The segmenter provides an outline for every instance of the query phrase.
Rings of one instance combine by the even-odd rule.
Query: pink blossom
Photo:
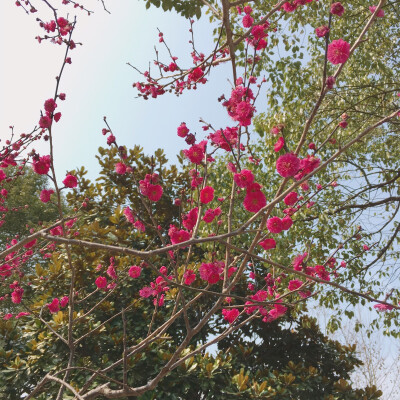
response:
[[[328,89],[333,89],[334,85],[336,81],[335,77],[333,76],[329,76],[328,78],[327,76],[326,82],[325,82]]]
[[[298,194],[295,192],[290,192],[284,199],[284,203],[289,206],[295,205],[298,200]]]
[[[244,13],[248,15],[249,14],[251,14],[253,10],[252,10],[251,6],[247,5],[243,8]]]
[[[307,182],[303,182],[300,186],[303,191],[307,191],[306,192],[310,190],[310,187]]]
[[[138,278],[141,274],[142,268],[139,266],[134,265],[129,268],[129,272],[128,272],[130,277],[136,279],[134,278]]]
[[[250,212],[256,213],[266,205],[266,198],[264,193],[259,189],[260,185],[256,183],[253,183],[247,187],[247,192],[243,202],[243,204],[246,210]],[[253,186],[254,187],[258,188],[258,190],[252,190]]]
[[[207,223],[211,223],[214,219],[215,217],[220,215],[222,212],[220,208],[221,207],[218,207],[214,209],[208,209],[205,213],[203,217],[203,221],[204,221]]]
[[[99,276],[95,281],[96,286],[100,289],[105,288],[107,285],[107,278],[105,277]]]
[[[295,279],[297,280],[292,280],[289,282],[288,289],[291,291],[295,290],[302,286],[303,282],[299,280]]]
[[[139,294],[141,297],[146,298],[151,297],[149,296],[153,295],[154,291],[151,287],[142,287],[144,288],[140,289]]]
[[[121,174],[121,175],[125,174],[127,170],[127,166],[123,163],[119,163],[115,164],[115,171],[117,174]]]
[[[280,233],[283,229],[282,220],[278,217],[272,217],[267,220],[267,229],[272,233]]]
[[[206,186],[208,187],[203,188],[200,193],[200,200],[202,204],[207,204],[211,202],[213,200],[214,196],[214,188],[210,186]]]
[[[284,146],[285,145],[285,141],[283,137],[280,137],[277,142],[276,142],[274,146],[274,150],[275,152],[279,152]]]
[[[201,279],[206,281],[210,284],[214,284],[218,282],[221,278],[220,276],[223,272],[224,264],[223,262],[217,262],[219,261],[212,263],[202,263],[199,269],[200,277]]]
[[[328,34],[329,30],[330,29],[326,26],[321,26],[317,28],[316,27],[315,32],[318,38],[324,37]]]
[[[123,212],[128,222],[132,223],[133,224],[135,223],[135,219],[130,208],[131,207],[126,207]]]
[[[180,126],[177,129],[177,134],[178,136],[183,138],[186,137],[189,132],[189,129],[187,127],[185,122],[182,122]]]
[[[243,22],[243,27],[248,28],[252,26],[254,21],[254,20],[250,15],[246,14],[243,18],[242,24]]]
[[[276,241],[272,238],[268,238],[264,240],[258,243],[258,244],[266,250],[272,249],[276,248]]]
[[[187,150],[183,150],[185,157],[189,159],[192,163],[197,164],[201,164],[204,159],[205,152],[204,151],[204,147],[199,144],[195,144]]]
[[[193,270],[190,270],[190,269],[186,271],[185,272],[183,276],[184,280],[184,284],[187,285],[191,285],[194,281],[196,279],[196,275]]]
[[[12,313],[8,313],[4,315],[3,320],[8,320],[12,318],[13,316],[13,314]]]
[[[116,143],[116,139],[114,135],[110,134],[107,138],[107,143],[110,147],[112,145],[110,144],[114,144]]]
[[[32,167],[35,173],[42,175],[43,175],[47,174],[50,168],[51,164],[51,159],[49,155],[45,155],[47,156],[43,156],[33,159],[32,163]]]
[[[48,310],[49,308],[50,313],[57,313],[60,309],[59,304],[59,300],[58,298],[54,298],[52,302],[48,304],[47,303]]]
[[[162,189],[161,185],[157,185],[149,184],[147,190],[148,188],[148,197],[150,201],[156,202],[160,200],[162,196],[163,192],[163,187]]]
[[[300,163],[300,168],[302,171],[299,178],[302,179],[305,175],[309,174],[315,170],[320,164],[320,159],[316,157],[313,155],[307,155],[307,157],[301,160]],[[296,180],[298,178],[297,174],[296,176]]]
[[[239,173],[235,173],[233,178],[238,187],[244,188],[247,187],[254,182],[254,176],[251,170],[244,169]]]
[[[339,17],[342,16],[345,10],[343,6],[340,2],[336,2],[331,5],[331,9],[330,10],[331,14],[339,16]]]
[[[69,297],[67,296],[63,296],[65,297],[62,297],[60,301],[60,305],[62,308],[66,307],[69,301]]]
[[[309,253],[303,253],[303,254],[296,256],[292,262],[293,268],[293,269],[297,271],[301,271],[302,269],[303,263],[306,258],[307,258],[308,254]]]
[[[236,105],[235,112],[232,118],[234,120],[239,122],[240,126],[249,126],[251,123],[251,119],[253,116],[255,110],[254,106],[250,104],[250,102],[246,99],[245,101],[241,101]]]
[[[55,192],[51,189],[47,190],[45,189],[43,189],[40,194],[40,200],[44,203],[46,203],[50,201],[50,199],[51,195]]]
[[[63,234],[63,231],[62,226],[58,225],[60,226],[53,227],[55,228],[50,229],[50,231],[49,231],[51,235],[55,236],[59,236]]]
[[[171,62],[168,67],[168,69],[170,72],[174,72],[178,67],[176,63],[175,62]]]
[[[297,6],[296,4],[293,4],[289,2],[287,2],[282,5],[282,9],[286,12],[290,13],[296,10]]]
[[[73,188],[77,187],[77,179],[74,175],[68,174],[64,180],[63,179],[63,184],[68,188]]]
[[[188,214],[185,215],[182,219],[182,223],[184,227],[190,231],[191,230],[195,227],[198,217],[198,207],[194,207],[196,208],[191,209]]]
[[[0,182],[1,182],[7,178],[7,175],[5,174],[4,170],[0,168]],[[2,189],[2,194],[4,197],[3,190],[4,190],[6,189]]]
[[[385,304],[377,304],[373,306],[375,307],[374,308],[378,311],[389,311],[393,309],[393,306]]]
[[[21,303],[22,299],[22,298],[24,291],[22,288],[18,287],[17,286],[11,294],[11,299],[14,304],[18,304]]]
[[[379,18],[383,18],[385,14],[385,11],[382,9],[380,9],[377,14],[376,16]],[[371,13],[374,13],[377,7],[375,6],[369,6],[369,9]]]
[[[203,78],[203,70],[200,68],[202,67],[198,67],[194,69],[188,75],[188,81],[191,82],[197,82]]]
[[[285,314],[287,310],[287,308],[279,304],[275,304],[273,309],[269,311],[268,316],[272,319],[270,320],[274,320]]]
[[[116,278],[117,280],[117,275],[113,264],[111,264],[107,269],[107,274],[110,278],[115,280]]]
[[[145,232],[145,225],[139,220],[138,220],[134,222],[134,226],[137,230],[141,232]]]
[[[49,116],[45,115],[46,116],[42,116],[39,121],[39,126],[43,129],[47,129],[51,127],[52,120],[51,119]]]
[[[238,309],[234,308],[232,309],[223,309],[222,312],[223,315],[225,320],[229,322],[229,324],[231,324],[236,320],[240,313]]]
[[[37,241],[37,239],[35,239],[25,244],[23,247],[27,249],[34,247]]]
[[[210,141],[211,140],[213,144],[229,152],[233,148],[236,146],[238,138],[238,127],[228,127],[223,130],[218,130],[213,134],[212,132],[209,136]]]
[[[294,176],[298,171],[300,167],[300,161],[297,156],[291,153],[286,153],[278,158],[276,165],[277,172],[284,178]]]
[[[31,314],[28,312],[22,312],[18,313],[15,317],[15,319],[19,319],[25,316],[27,316]]]
[[[272,127],[270,131],[272,135],[277,136],[280,132],[282,130],[282,126],[280,123],[279,125]]]
[[[189,240],[190,238],[190,233],[184,230],[179,230],[173,225],[171,225],[168,234],[170,238],[172,244],[178,244]]]
[[[330,281],[330,275],[329,273],[324,266],[320,265],[316,265],[315,268],[315,272],[318,276],[321,279],[326,281]]]
[[[289,217],[291,216],[286,216],[281,220],[282,224],[283,231],[284,230],[288,230],[293,224],[293,220]]]
[[[44,108],[47,113],[53,113],[57,105],[53,98],[46,100],[44,104]]]
[[[339,39],[331,42],[328,46],[327,58],[331,63],[335,65],[345,63],[349,57],[350,53],[350,44],[343,40],[344,39]]]

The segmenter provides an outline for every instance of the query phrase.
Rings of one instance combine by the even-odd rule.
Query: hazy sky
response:
[[[95,177],[98,170],[95,155],[99,146],[107,146],[100,130],[104,127],[103,116],[106,116],[119,142],[129,147],[140,143],[148,154],[160,147],[165,150],[169,159],[174,161],[176,153],[187,145],[176,134],[176,127],[184,120],[192,131],[203,132],[197,120],[201,117],[221,128],[231,122],[217,99],[221,94],[230,92],[229,65],[214,68],[208,85],[200,85],[196,92],[187,92],[179,98],[169,94],[146,101],[136,97],[137,93],[131,83],[141,80],[139,74],[125,64],[129,62],[143,70],[154,60],[154,44],[160,51],[160,59],[168,62],[169,58],[163,46],[158,43],[158,27],[162,32],[173,53],[185,67],[192,66],[189,22],[176,14],[152,7],[146,11],[144,1],[111,0],[107,3],[112,15],[103,11],[99,2],[91,0],[86,2],[96,13],[89,17],[85,13],[64,6],[65,10],[78,17],[78,25],[73,37],[75,41],[84,43],[71,52],[72,64],[67,66],[59,90],[66,93],[67,100],[59,103],[57,110],[62,112],[62,118],[54,128],[56,169],[63,175],[65,171],[83,165],[87,166],[91,177]],[[4,141],[9,135],[8,125],[14,125],[16,134],[31,131],[39,119],[44,100],[53,97],[55,82],[63,57],[64,47],[43,42],[39,44],[34,38],[44,32],[35,20],[35,15],[28,16],[10,0],[2,0],[0,4],[0,48],[2,59],[0,66],[0,86],[2,90],[0,98],[0,138]],[[194,25],[196,48],[206,54],[213,48],[212,27],[206,17]],[[43,154],[48,154],[48,145],[39,143],[34,147]],[[51,15],[40,12],[41,18],[51,20]]]

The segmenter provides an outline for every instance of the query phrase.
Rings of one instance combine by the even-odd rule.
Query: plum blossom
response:
[[[276,165],[277,172],[284,178],[289,177],[296,175],[296,174],[300,168],[300,162],[299,158],[295,155],[291,153],[286,153],[278,158]]]
[[[208,187],[203,188],[200,193],[200,200],[202,204],[207,204],[211,202],[213,200],[214,196],[214,188],[210,186],[206,186]]]
[[[138,278],[141,274],[142,268],[139,266],[131,266],[128,273],[131,278]]]
[[[240,313],[238,309],[234,308],[232,309],[223,309],[222,312],[223,315],[225,320],[226,320],[231,324],[236,320]]]
[[[276,246],[276,241],[272,238],[267,238],[257,244],[261,245],[260,246],[264,248],[264,250],[274,249]]]
[[[350,53],[350,44],[342,39],[337,39],[339,40],[333,40],[328,46],[327,58],[331,63],[335,65],[345,63],[349,57]]]

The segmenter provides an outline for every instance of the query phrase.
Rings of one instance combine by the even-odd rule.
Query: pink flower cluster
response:
[[[205,186],[200,192],[200,202],[203,204],[207,204],[211,202],[214,198],[214,188],[210,186]]]
[[[240,126],[249,126],[255,111],[255,107],[250,102],[255,99],[252,90],[241,85],[235,87],[232,91],[230,99],[224,102],[223,106],[227,108],[228,113],[234,121],[239,122]]]
[[[236,320],[240,313],[238,309],[234,308],[232,309],[222,309],[222,314],[225,320],[228,321],[229,324],[231,324]]]
[[[211,285],[216,283],[220,280],[223,280],[223,272],[226,264],[222,261],[216,261],[211,263],[202,263],[199,269],[200,278],[205,281],[206,281]],[[231,277],[234,272],[236,271],[236,267],[231,267],[228,271],[228,277]]]
[[[339,40],[334,40],[328,45],[328,49],[327,56],[328,61],[335,65],[345,63],[349,57],[350,53],[350,44],[342,39],[337,39]]]
[[[249,6],[245,6],[243,12],[244,10],[245,15],[243,18],[242,23],[244,28],[248,28],[251,27],[254,21],[254,20],[251,16],[252,11],[253,11],[251,7]]]
[[[196,170],[196,169],[192,169],[189,171],[189,175],[192,177],[191,184],[192,189],[193,189],[201,185],[203,181],[203,177],[201,177],[199,171]]]
[[[198,207],[196,207],[192,209],[187,214],[182,217],[182,223],[184,227],[190,231],[195,227],[198,217]]]
[[[267,221],[267,229],[272,233],[277,234],[283,231],[284,230],[289,230],[293,223],[293,220],[289,217],[291,216],[287,216],[283,218],[275,217],[269,218]]]
[[[214,209],[208,209],[205,213],[203,217],[203,221],[204,221],[207,223],[211,223],[217,216],[221,215],[222,211],[220,207],[218,207]]]
[[[207,141],[203,141],[201,142],[192,146],[187,150],[183,150],[183,155],[184,153],[185,157],[189,159],[192,163],[197,164],[201,164],[204,160],[205,153],[205,149]]]
[[[264,317],[262,322],[271,322],[276,319],[285,314],[287,310],[287,308],[278,303],[282,302],[278,300],[273,307],[269,309],[263,306],[259,305],[255,305],[252,301],[248,301],[245,303],[248,307],[245,308],[245,312],[249,315],[257,311]],[[274,297],[274,291],[269,284],[268,291],[264,290],[260,290],[255,294],[250,297],[253,301],[257,302],[265,302],[269,298]],[[276,294],[276,298],[280,296]]]
[[[160,306],[160,307],[164,305],[164,300],[165,292],[169,291],[168,281],[173,279],[173,275],[169,276],[167,275],[168,271],[166,267],[162,266],[159,271],[163,276],[158,276],[154,282],[150,282],[150,287],[144,287],[139,291],[139,295],[144,298],[153,297],[153,304]]]
[[[56,122],[60,121],[61,116],[61,112],[55,113],[54,112],[57,105],[54,99],[50,98],[51,99],[46,100],[44,104],[44,108],[46,112],[45,115],[42,115],[39,121],[39,125],[43,130],[48,129],[51,127],[53,117]]]
[[[37,156],[33,158],[32,163],[32,168],[36,174],[44,175],[48,173],[50,169],[51,164],[51,160],[50,155],[45,155],[47,156]]]
[[[265,24],[260,25],[256,25],[252,27],[250,38],[246,40],[257,50],[261,50],[265,48],[267,46],[267,42],[266,38],[268,35],[267,31],[269,28],[270,24],[267,22],[263,23]]]
[[[261,245],[260,246],[264,248],[264,250],[274,249],[276,246],[276,241],[272,238],[267,238],[257,244]]]
[[[243,202],[244,207],[247,211],[255,213],[262,209],[266,204],[266,199],[265,194],[261,190],[261,185],[255,182],[250,184],[246,188],[246,195]]]
[[[308,3],[310,3],[313,1],[311,0],[292,0],[294,1],[289,1],[287,2],[282,5],[282,9],[286,12],[290,13],[294,11],[300,6],[302,6]]]
[[[189,232],[184,230],[178,230],[175,225],[170,225],[170,227],[168,233],[169,236],[172,244],[178,244],[189,240],[191,236]]]
[[[58,313],[56,312],[60,311],[60,307],[62,308],[66,307],[69,301],[69,297],[68,296],[64,296],[60,301],[58,298],[54,298],[51,303],[47,304],[48,309],[50,312],[51,313]]]
[[[154,173],[152,174],[146,174],[145,179],[139,181],[140,189],[141,194],[149,198],[150,201],[156,202],[160,200],[163,193],[163,189],[160,185],[156,184],[158,182],[159,178],[158,174]]]
[[[278,174],[285,178],[293,177],[297,180],[301,179],[315,170],[320,164],[320,159],[312,155],[307,155],[307,157],[303,159],[299,159],[295,154],[291,153],[286,153],[278,158],[276,163],[276,167]]]
[[[238,128],[234,127],[230,128],[228,127],[223,130],[217,130],[214,134],[210,134],[208,137],[215,146],[225,150],[229,152],[236,147],[238,140]]]

